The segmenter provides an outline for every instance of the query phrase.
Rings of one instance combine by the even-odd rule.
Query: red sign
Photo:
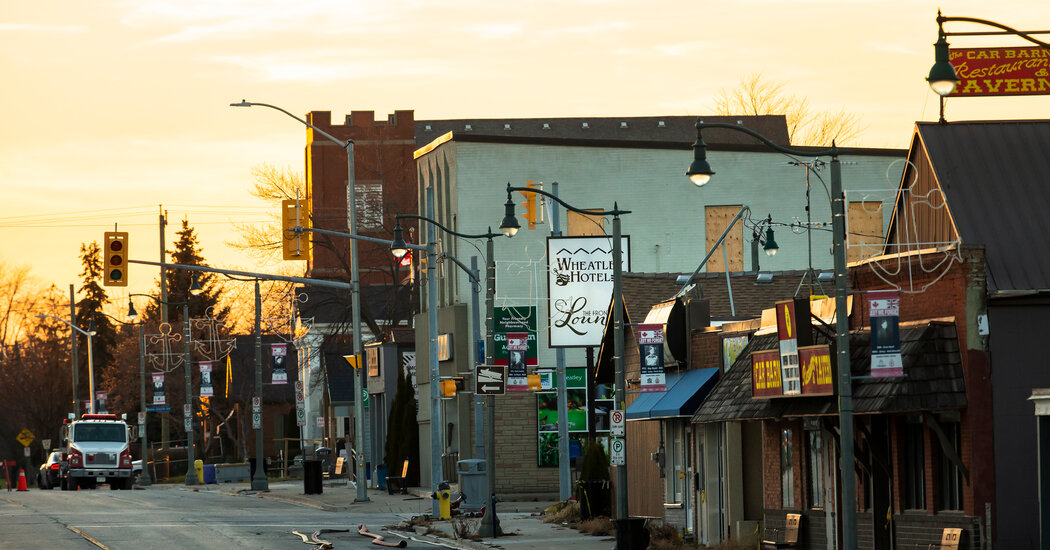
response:
[[[1050,95],[1050,50],[1040,47],[1008,47],[996,48],[950,49],[950,61],[960,80],[950,97],[991,96]]]
[[[834,395],[834,389],[829,346],[825,345],[799,347],[798,352],[802,378],[802,395]]]
[[[752,352],[752,394],[754,398],[767,398],[783,396],[781,376],[780,350],[762,350]]]

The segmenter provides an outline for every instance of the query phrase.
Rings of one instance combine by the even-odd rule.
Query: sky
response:
[[[736,0],[730,1],[500,0],[78,0],[0,1],[0,263],[28,266],[43,284],[80,285],[79,247],[116,227],[129,232],[130,258],[157,261],[159,255],[158,213],[168,211],[168,247],[184,217],[196,230],[210,265],[274,273],[278,266],[261,264],[230,247],[234,224],[266,221],[272,208],[251,196],[252,168],[263,164],[303,171],[305,128],[273,109],[228,107],[241,99],[277,105],[295,114],[328,110],[339,121],[352,110],[373,110],[380,121],[397,109],[415,110],[415,119],[684,115],[711,114],[716,94],[755,72],[808,100],[814,110],[846,110],[858,116],[865,130],[855,145],[907,149],[915,120],[937,120],[938,103],[924,79],[932,64],[938,3],[947,15],[988,19],[1023,31],[1050,28],[1050,3],[1045,0],[972,1],[882,0]],[[1048,118],[1050,97],[960,98],[947,103],[948,120]],[[111,298],[155,288],[156,267],[133,266],[128,289],[109,289]],[[1013,37],[952,37],[953,48],[1025,45]],[[949,31],[992,29],[949,22]]]

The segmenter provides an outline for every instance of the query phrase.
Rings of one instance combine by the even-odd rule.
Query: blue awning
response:
[[[679,373],[667,373],[666,378],[667,391],[661,392],[642,393],[626,410],[626,420],[637,420],[679,418],[687,418],[692,417],[717,380],[719,369],[715,368],[689,370]]]

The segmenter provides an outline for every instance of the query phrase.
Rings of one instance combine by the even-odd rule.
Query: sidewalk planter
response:
[[[576,498],[580,507],[581,519],[588,519],[601,516],[611,516],[611,486],[609,480],[595,480],[591,481],[581,480],[577,482]]]
[[[224,463],[224,464],[214,464],[215,476],[215,483],[225,483],[251,480],[250,463]]]

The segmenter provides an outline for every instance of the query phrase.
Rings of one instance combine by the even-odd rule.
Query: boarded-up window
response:
[[[743,271],[743,225],[738,221],[734,228],[728,233],[724,242],[726,248],[724,256],[721,247],[712,254],[707,264],[707,272],[725,272],[725,266],[724,257],[728,258],[730,272],[736,272]],[[706,206],[705,211],[706,223],[705,228],[706,240],[705,253],[713,247],[726,228],[741,209],[741,205],[731,206]]]
[[[593,216],[570,211],[567,211],[567,236],[598,236],[605,235],[604,228],[604,224],[605,220],[604,216]]]
[[[856,262],[881,254],[884,240],[883,225],[883,203],[878,201],[856,201],[849,203],[847,217],[848,230],[847,251],[847,262]]]

